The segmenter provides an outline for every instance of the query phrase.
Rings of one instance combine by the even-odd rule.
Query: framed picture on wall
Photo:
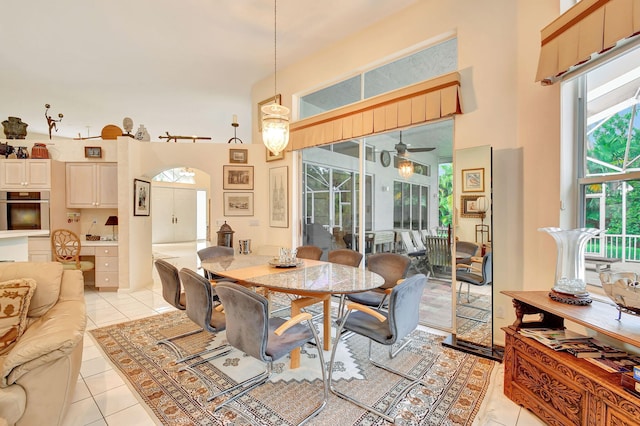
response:
[[[460,216],[464,218],[480,218],[482,214],[478,208],[478,198],[481,196],[475,195],[461,195],[461,205],[460,210],[461,214]]]
[[[138,179],[134,179],[134,216],[150,216],[150,203],[151,199],[150,182]]]
[[[281,167],[271,168],[269,171],[269,224],[271,227],[288,228],[288,167],[286,166]]]
[[[228,190],[253,190],[254,186],[254,170],[253,166],[231,166],[225,165],[223,168],[223,189]]]
[[[270,150],[265,148],[266,154],[266,161],[268,162],[277,160],[284,159],[284,155],[285,155],[284,151],[281,151],[278,155],[274,155]]]
[[[230,149],[229,152],[229,163],[246,164],[248,161],[248,149]]]
[[[223,192],[224,216],[254,216],[254,194],[250,192]]]
[[[484,168],[477,168],[473,169],[462,169],[462,192],[484,192]]]

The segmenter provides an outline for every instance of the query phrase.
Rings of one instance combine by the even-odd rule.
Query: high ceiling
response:
[[[48,134],[44,104],[51,104],[49,114],[56,119],[59,113],[65,114],[54,137],[98,136],[106,124],[122,126],[123,117],[133,118],[135,131],[139,124],[144,124],[155,141],[167,131],[174,135],[211,136],[214,142],[226,142],[233,134],[231,126],[232,115],[237,114],[239,122],[238,137],[250,141],[251,100],[250,92],[253,85],[274,72],[274,3],[270,0],[181,0],[115,0],[99,2],[76,0],[30,0],[3,2],[0,30],[0,121],[9,116],[18,116],[29,125],[28,132]],[[291,64],[375,23],[418,0],[281,0],[277,6],[277,46],[278,68]]]

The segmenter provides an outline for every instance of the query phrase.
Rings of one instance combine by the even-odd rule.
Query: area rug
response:
[[[180,371],[176,353],[165,345],[156,345],[157,340],[197,328],[180,310],[92,330],[91,334],[98,345],[162,425],[280,425],[297,424],[322,398],[322,384],[316,346],[310,345],[302,350],[301,368],[290,370],[288,357],[275,362],[273,376],[268,382],[217,411],[213,411],[218,401],[206,402],[210,391],[229,386],[259,367],[258,362],[236,350],[225,356],[197,367],[197,375],[189,371]],[[413,425],[471,425],[484,397],[495,362],[443,347],[440,343],[443,337],[417,329],[411,334],[412,341],[390,364],[394,367],[422,378],[425,384],[414,388],[391,410],[396,424]],[[385,408],[407,381],[370,365],[367,357],[367,341],[357,334],[341,340],[334,371],[336,387],[381,408]],[[377,425],[388,424],[384,420],[330,394],[329,402],[323,411],[308,423],[312,425]],[[215,335],[204,332],[174,341],[184,353],[195,352],[206,347],[215,347],[225,342],[224,331]],[[388,347],[374,345],[373,358],[387,362]],[[325,351],[325,361],[329,363],[329,353]]]

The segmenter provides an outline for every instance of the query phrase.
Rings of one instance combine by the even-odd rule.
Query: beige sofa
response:
[[[0,282],[20,278],[32,278],[38,283],[29,305],[28,316],[28,327],[9,352],[0,357],[0,415],[11,425],[56,425],[61,424],[74,392],[82,360],[83,337],[86,326],[86,318],[83,277],[81,271],[63,270],[62,264],[55,262],[12,262],[0,264]]]

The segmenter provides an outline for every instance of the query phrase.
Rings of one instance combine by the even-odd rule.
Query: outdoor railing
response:
[[[596,255],[609,258],[615,258],[631,262],[640,262],[640,235],[634,235],[604,234],[593,238],[588,243],[585,252],[588,255]]]

